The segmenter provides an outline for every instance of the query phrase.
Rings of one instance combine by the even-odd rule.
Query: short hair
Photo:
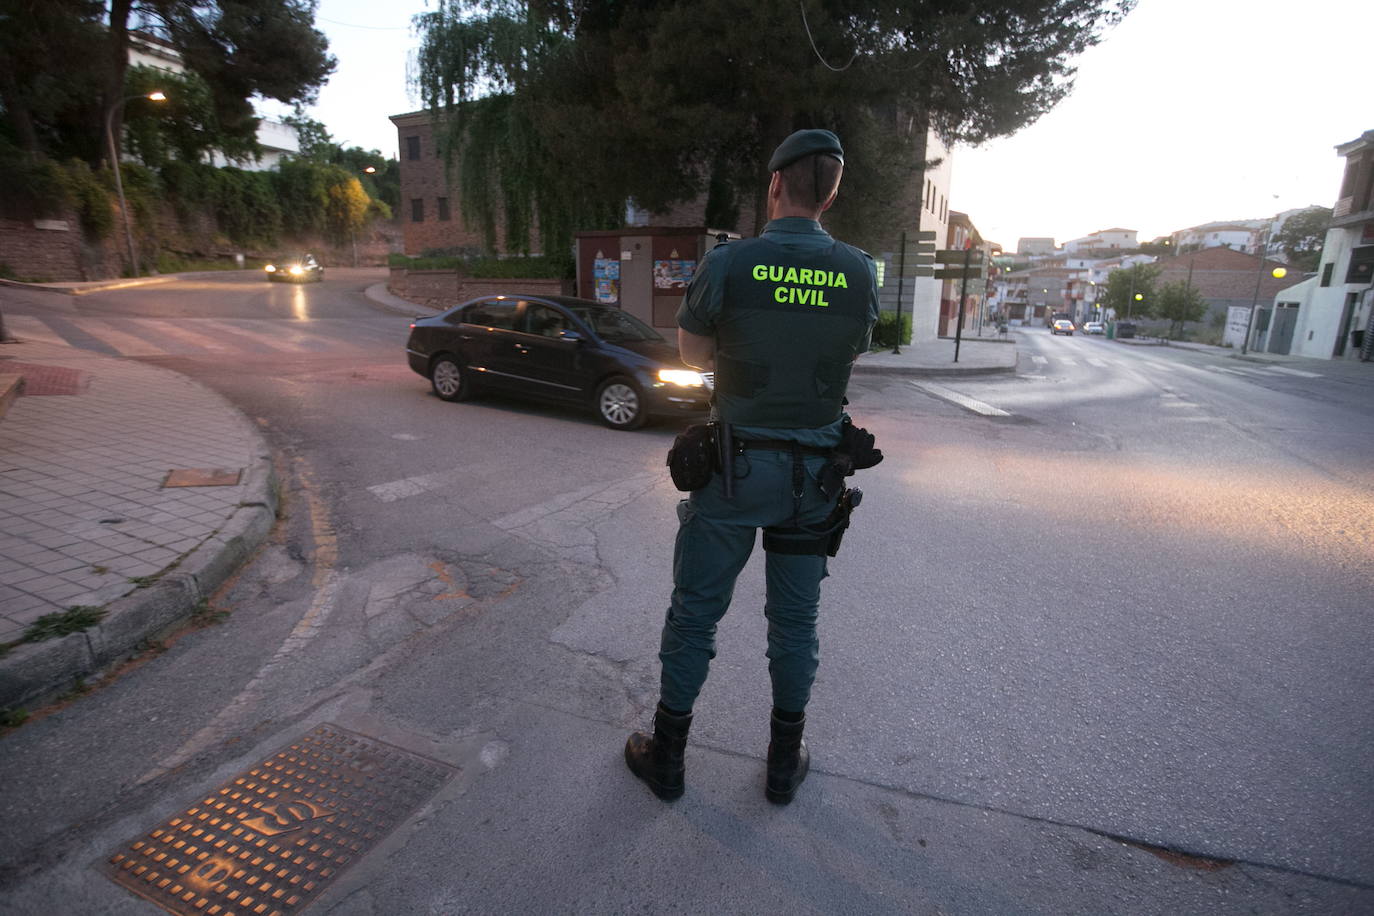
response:
[[[794,205],[817,209],[838,189],[843,168],[842,163],[832,156],[825,154],[815,154],[801,158],[778,171],[787,197]]]

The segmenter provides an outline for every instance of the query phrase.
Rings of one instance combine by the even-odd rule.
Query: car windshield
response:
[[[601,338],[611,343],[620,343],[650,341],[662,341],[663,337],[655,330],[623,310],[613,308],[585,306],[569,306],[569,311],[589,326]]]

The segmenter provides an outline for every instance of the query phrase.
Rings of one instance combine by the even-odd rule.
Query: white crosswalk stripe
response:
[[[1279,366],[1269,366],[1266,371],[1281,373],[1306,378],[1321,378],[1321,374]]]
[[[1071,358],[1064,357],[1060,357],[1059,361],[1062,365],[1077,367],[1077,361]]]
[[[209,351],[224,354],[353,354],[374,353],[382,347],[401,347],[405,341],[404,328],[373,323],[244,319],[168,319],[128,316],[62,316],[62,322],[89,339],[97,340],[115,354],[126,357],[192,356]],[[73,345],[40,316],[10,315],[5,317],[8,332],[20,339],[66,346]]]
[[[1114,364],[1112,364],[1105,360],[1098,358],[1090,358],[1086,361],[1092,365],[1099,368],[1106,368]]]
[[[1039,365],[1047,365],[1049,361],[1046,357],[1038,355],[1032,355],[1031,357],[1032,361]]]
[[[111,346],[125,356],[156,356],[171,355],[177,351],[162,346],[149,339],[146,334],[130,333],[124,329],[140,330],[135,319],[126,319],[118,322],[112,319],[94,319],[81,321],[82,328],[94,337]]]
[[[67,346],[66,341],[39,319],[35,317],[19,315],[12,315],[5,318],[8,332],[18,339]]]

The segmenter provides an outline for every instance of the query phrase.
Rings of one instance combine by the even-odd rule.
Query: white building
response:
[[[1053,237],[1024,237],[1019,239],[1016,251],[1017,255],[1032,256],[1050,256],[1056,253],[1056,244]]]
[[[932,277],[897,278],[902,261],[896,251],[884,251],[881,260],[880,304],[885,312],[896,312],[900,303],[901,314],[911,316],[911,342],[917,342],[937,340],[940,319],[943,282]],[[925,170],[919,203],[913,197],[912,204],[920,206],[918,212],[908,215],[903,223],[922,233],[931,233],[936,247],[943,247],[948,236],[952,171],[951,150],[930,130],[926,139],[925,160],[930,161],[938,160],[938,165]],[[908,234],[908,251],[915,253],[916,240]],[[907,264],[908,274],[913,265]]]
[[[1374,129],[1353,140],[1335,147],[1338,154],[1346,158],[1345,171],[1316,275],[1277,294],[1272,302],[1260,308],[1253,319],[1250,347],[1260,352],[1285,353],[1316,358],[1370,358],[1374,353],[1374,226]]]
[[[1070,253],[1122,250],[1138,248],[1137,230],[1114,228],[1101,230],[1084,237],[1065,242],[1063,248],[1065,252]]]
[[[258,159],[231,161],[217,151],[210,153],[210,164],[220,167],[231,165],[251,171],[267,171],[276,167],[284,157],[300,153],[299,139],[295,129],[281,122],[264,118],[259,121],[257,140],[262,152]],[[145,32],[131,32],[129,36],[128,63],[130,67],[141,65],[180,75],[187,72],[179,53],[169,42]]]
[[[1171,236],[1174,250],[1179,253],[1211,247],[1226,247],[1252,254],[1262,242],[1271,220],[1234,220],[1208,223],[1174,232]]]

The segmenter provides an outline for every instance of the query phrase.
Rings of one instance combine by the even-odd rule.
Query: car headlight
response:
[[[700,372],[689,370],[660,369],[657,374],[659,381],[684,387],[702,387],[705,383]]]
[[[272,264],[267,264],[264,270],[268,273],[273,273],[278,269]]]
[[[300,275],[304,272],[302,267],[299,265],[292,265],[288,271],[293,275]]]

